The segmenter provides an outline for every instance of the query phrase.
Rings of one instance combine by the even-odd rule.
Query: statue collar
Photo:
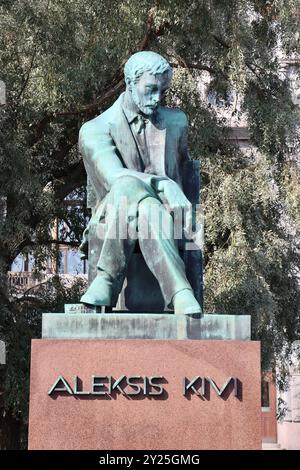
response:
[[[138,116],[142,116],[146,119],[152,121],[154,117],[149,118],[141,114],[138,108],[133,101],[130,95],[127,91],[125,91],[122,96],[122,107],[127,120],[130,125]]]

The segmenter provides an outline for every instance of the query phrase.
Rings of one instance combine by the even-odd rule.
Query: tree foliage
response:
[[[148,49],[158,51],[174,65],[174,80],[166,98],[167,104],[180,106],[189,115],[191,155],[202,162],[202,201],[205,212],[205,309],[210,312],[252,314],[253,339],[262,339],[265,366],[287,344],[299,337],[299,230],[300,226],[299,191],[299,110],[292,100],[287,78],[282,71],[282,60],[290,58],[299,50],[299,27],[300,9],[298,0],[197,0],[186,3],[179,0],[100,0],[0,0],[0,77],[7,85],[7,105],[0,110],[0,197],[6,204],[6,214],[0,225],[1,331],[18,358],[12,368],[15,374],[22,361],[21,342],[32,335],[32,322],[36,312],[11,300],[7,292],[6,273],[17,254],[31,251],[41,263],[51,248],[51,225],[56,217],[68,219],[73,242],[78,242],[86,215],[83,210],[70,213],[62,202],[72,191],[80,190],[85,181],[84,169],[77,152],[77,135],[82,123],[106,109],[124,88],[122,66],[133,52]],[[246,154],[229,144],[226,126],[216,111],[201,94],[200,87],[204,74],[209,75],[211,90],[219,97],[233,90],[239,98],[249,128],[254,150]],[[16,410],[20,409],[21,390],[8,403]],[[238,120],[237,110],[231,111]]]

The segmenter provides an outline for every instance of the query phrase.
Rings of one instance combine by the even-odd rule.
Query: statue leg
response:
[[[105,233],[100,236],[104,238],[100,256],[97,265],[97,275],[81,299],[81,302],[93,305],[104,306],[104,305],[111,306],[114,300],[122,288],[125,275],[128,264],[135,247],[137,239],[137,218],[138,204],[145,199],[150,197],[154,199],[155,195],[153,189],[137,178],[130,176],[123,176],[118,179],[111,189],[107,201],[107,205],[105,221],[106,228]]]
[[[192,288],[186,277],[184,263],[179,254],[174,237],[174,227],[173,218],[163,206],[159,200],[155,198],[147,198],[140,202],[138,213],[138,235],[140,248],[146,263],[151,271],[158,280],[165,302],[166,306],[174,306],[175,313],[180,314],[201,314],[201,309],[193,294]]]

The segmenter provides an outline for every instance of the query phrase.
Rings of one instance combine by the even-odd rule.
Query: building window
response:
[[[262,380],[261,387],[261,404],[262,408],[270,408],[270,392],[269,381],[265,380]]]

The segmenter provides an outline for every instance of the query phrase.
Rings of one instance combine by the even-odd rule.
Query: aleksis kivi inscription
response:
[[[138,395],[147,396],[162,396],[166,391],[163,385],[168,382],[164,376],[129,376],[123,375],[117,378],[110,376],[92,376],[88,387],[84,389],[83,383],[79,376],[74,376],[72,386],[61,374],[54,382],[48,392],[48,395],[60,394],[64,394],[76,396],[86,396],[91,395],[108,396],[117,393],[128,396],[134,396]],[[191,379],[184,377],[182,381],[182,394],[185,396],[192,395],[196,395],[207,399],[211,388],[220,398],[228,397],[231,393],[236,397],[241,398],[241,383],[237,377],[229,377],[220,388],[211,377],[201,376],[196,376]]]

